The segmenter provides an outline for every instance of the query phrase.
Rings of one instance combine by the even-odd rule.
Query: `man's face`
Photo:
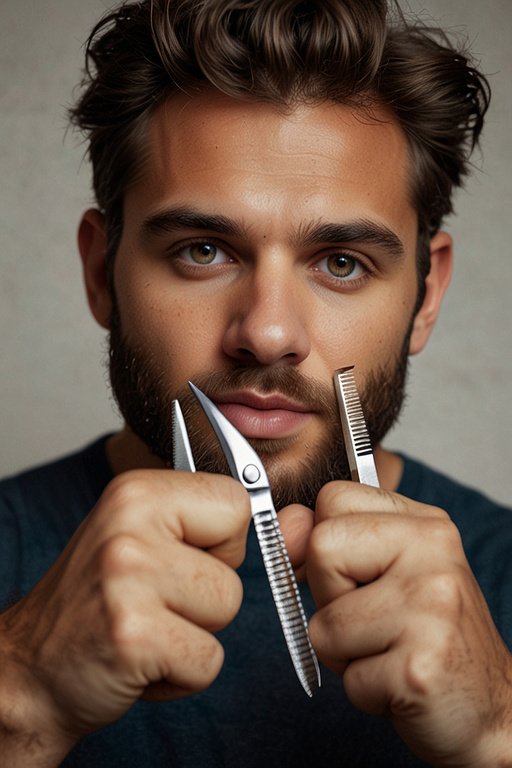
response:
[[[409,332],[417,294],[416,255],[417,218],[407,193],[408,158],[406,141],[398,125],[382,110],[376,120],[341,105],[299,106],[287,115],[268,105],[237,102],[226,97],[206,94],[192,98],[176,96],[160,107],[151,124],[145,175],[125,196],[123,233],[114,265],[115,309],[112,336],[113,386],[129,426],[165,461],[169,459],[170,402],[177,394],[183,401],[199,468],[218,469],[216,441],[203,439],[209,430],[185,387],[189,379],[201,386],[262,455],[281,503],[293,500],[313,501],[314,487],[297,498],[299,481],[308,474],[313,486],[346,473],[332,381],[334,369],[353,364],[374,440],[380,440],[395,418],[402,399]]]

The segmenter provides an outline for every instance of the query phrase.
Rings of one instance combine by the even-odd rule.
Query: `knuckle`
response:
[[[231,477],[198,472],[194,475],[200,498],[202,503],[211,507],[222,521],[227,535],[238,535],[247,530],[251,517],[249,495],[241,483]]]
[[[408,655],[404,663],[404,680],[407,688],[415,697],[423,699],[440,695],[439,691],[444,688],[450,676],[455,670],[457,674],[463,673],[468,661],[466,653],[458,646],[453,631],[438,627],[434,637],[430,638],[429,644],[424,643],[421,648],[416,650]]]
[[[429,519],[430,535],[437,548],[441,548],[443,552],[450,553],[462,551],[462,539],[459,531],[446,513],[441,510],[436,510],[439,514]]]
[[[330,514],[333,508],[337,508],[344,494],[348,493],[348,484],[342,481],[331,481],[324,485],[320,490],[317,496],[315,509],[317,520],[322,520]]]
[[[111,643],[115,651],[118,662],[130,666],[136,661],[143,651],[147,650],[148,642],[150,635],[147,630],[147,623],[144,619],[138,612],[130,610],[123,606],[118,605],[112,615],[110,621],[109,634]]]
[[[104,542],[99,549],[97,556],[97,562],[98,572],[105,578],[109,578],[115,576],[120,576],[138,571],[143,567],[147,566],[148,561],[145,550],[141,543],[134,536],[124,533],[120,533],[111,536]]]
[[[343,545],[345,537],[344,532],[344,527],[341,523],[341,519],[335,520],[326,520],[316,525],[313,529],[309,539],[307,553],[307,561],[322,563],[327,560],[327,556],[331,553],[333,549],[338,549]]]
[[[107,506],[111,515],[118,514],[127,509],[137,508],[147,499],[150,492],[150,484],[143,472],[137,471],[129,471],[121,474],[115,477],[107,486],[102,495],[102,503]]]
[[[404,668],[404,680],[406,687],[414,696],[423,697],[427,696],[433,684],[433,668],[432,664],[437,662],[430,650],[419,652],[411,653],[405,661]]]
[[[436,506],[429,506],[429,513],[432,517],[437,519],[441,521],[452,522],[447,512],[441,508]]]
[[[428,599],[430,606],[435,612],[437,616],[450,620],[451,623],[457,623],[462,613],[464,602],[462,588],[458,574],[450,572],[446,572],[433,575],[429,580],[428,587]]]

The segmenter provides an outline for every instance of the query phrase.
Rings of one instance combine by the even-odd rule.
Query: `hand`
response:
[[[512,765],[512,659],[496,630],[483,597],[466,560],[458,532],[445,513],[392,493],[348,482],[335,482],[323,487],[317,501],[314,529],[310,537],[306,558],[307,575],[318,609],[310,624],[310,638],[322,662],[342,675],[347,695],[356,706],[369,713],[389,716],[400,734],[418,756],[433,765],[479,768]],[[283,522],[286,530],[291,512],[284,511]]]
[[[16,702],[15,707],[0,707],[4,721],[0,736],[15,732],[20,722],[28,730],[17,742],[46,744],[46,752],[62,758],[80,736],[117,719],[141,696],[173,698],[206,688],[215,678],[223,663],[223,649],[212,633],[231,621],[239,609],[242,596],[241,582],[234,569],[243,561],[250,514],[248,497],[242,486],[228,477],[167,471],[138,471],[120,475],[109,485],[96,506],[56,562],[29,595],[0,617],[0,702]],[[13,761],[7,765],[49,765],[53,762]]]

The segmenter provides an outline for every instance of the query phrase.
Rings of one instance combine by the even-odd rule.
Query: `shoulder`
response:
[[[25,504],[37,506],[60,496],[72,487],[75,495],[82,493],[87,496],[88,500],[102,490],[112,475],[106,458],[105,447],[107,436],[103,436],[81,449],[51,461],[25,470],[0,480],[0,503],[17,506]]]
[[[417,501],[440,507],[447,512],[460,531],[468,551],[481,547],[486,540],[488,546],[493,540],[495,547],[500,547],[500,539],[512,547],[512,509],[494,501],[478,490],[463,484],[424,464],[403,455],[403,473],[398,492]]]
[[[75,530],[96,502],[103,489],[112,477],[106,458],[105,449],[105,436],[83,449],[53,461],[24,471],[0,481],[0,602],[4,604],[10,600],[10,593],[22,594],[58,556]]]
[[[424,503],[440,506],[448,512],[450,516],[463,525],[465,521],[482,522],[482,511],[510,520],[512,509],[494,501],[477,489],[466,485],[423,463],[402,454],[403,466],[403,473],[398,489],[399,493]]]

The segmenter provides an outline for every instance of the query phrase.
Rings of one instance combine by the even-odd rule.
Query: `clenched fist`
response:
[[[173,698],[204,689],[215,679],[223,663],[223,649],[212,633],[229,623],[237,613],[242,599],[242,585],[234,569],[243,561],[250,514],[248,495],[240,484],[224,476],[156,470],[124,473],[113,480],[50,571],[22,601],[0,616],[0,751],[7,766],[55,766],[82,735],[118,719],[139,697]]]

